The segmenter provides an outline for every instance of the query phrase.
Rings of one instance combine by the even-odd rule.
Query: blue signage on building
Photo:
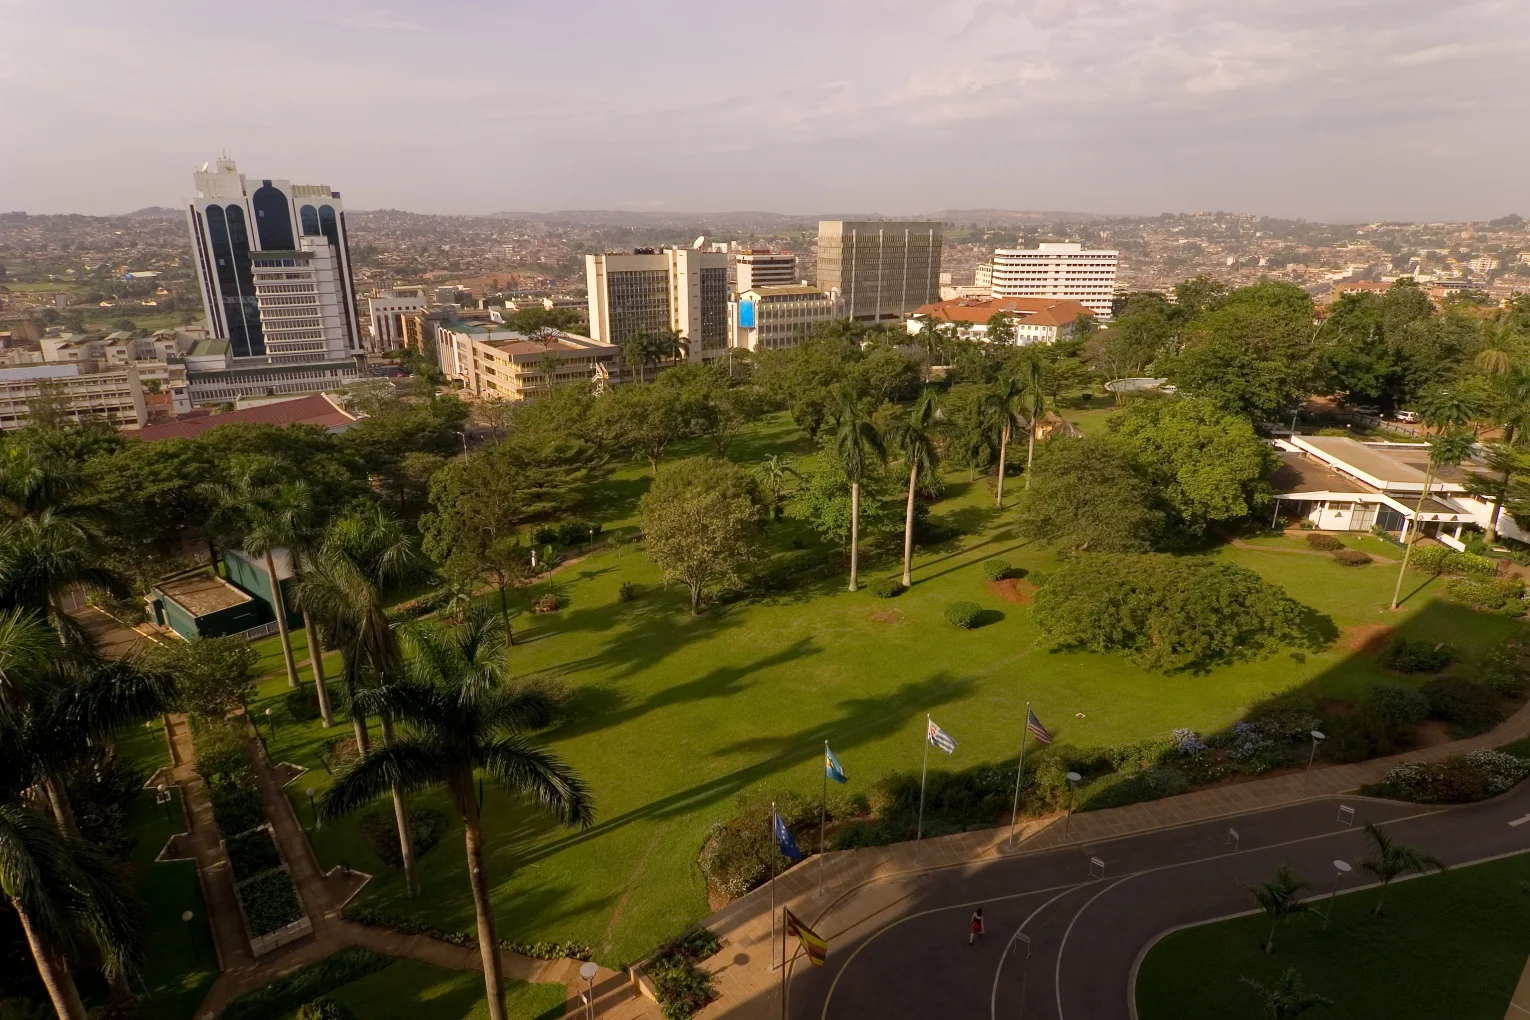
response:
[[[738,319],[738,324],[740,328],[754,328],[756,323],[755,312],[755,303],[751,301],[746,301],[739,304]]]

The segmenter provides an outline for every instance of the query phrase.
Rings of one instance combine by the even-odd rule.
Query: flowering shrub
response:
[[[1176,728],[1173,732],[1173,738],[1180,754],[1190,756],[1198,755],[1208,750],[1208,746],[1198,735],[1195,731],[1184,728]]]
[[[1493,750],[1483,750],[1433,763],[1408,763],[1390,769],[1377,788],[1382,796],[1421,803],[1461,803],[1479,800],[1505,792],[1530,775],[1530,760]]]
[[[1273,746],[1273,742],[1267,738],[1257,726],[1247,722],[1240,722],[1234,725],[1228,755],[1236,761],[1247,761]]]

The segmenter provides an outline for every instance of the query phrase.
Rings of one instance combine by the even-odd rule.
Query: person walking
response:
[[[984,927],[983,911],[979,907],[973,914],[971,920],[969,939],[969,945],[972,945],[977,937],[985,934]]]

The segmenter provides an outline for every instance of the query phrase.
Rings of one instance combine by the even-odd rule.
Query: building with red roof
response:
[[[227,413],[189,416],[173,423],[145,427],[125,434],[149,442],[175,438],[191,438],[216,427],[234,423],[259,423],[283,426],[298,424],[317,426],[336,433],[345,431],[358,420],[325,394],[316,395],[274,402]]]

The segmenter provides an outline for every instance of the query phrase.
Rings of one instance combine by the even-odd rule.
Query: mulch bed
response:
[[[997,581],[987,581],[988,591],[995,596],[1017,605],[1029,605],[1037,586],[1023,579],[1017,578],[1007,578]]]

